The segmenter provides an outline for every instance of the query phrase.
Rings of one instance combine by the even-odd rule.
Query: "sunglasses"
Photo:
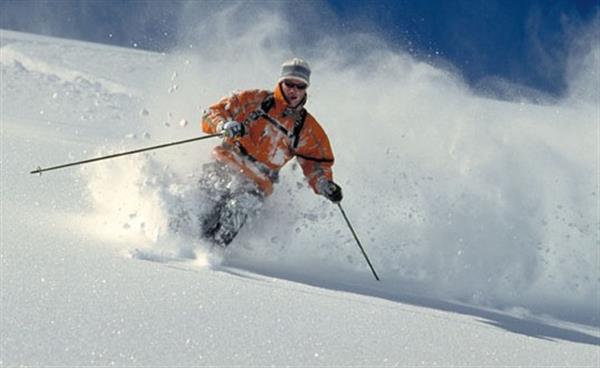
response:
[[[292,88],[296,88],[299,90],[305,90],[308,86],[307,84],[303,83],[296,83],[286,80],[285,80],[282,82],[286,85],[285,86],[291,89]]]

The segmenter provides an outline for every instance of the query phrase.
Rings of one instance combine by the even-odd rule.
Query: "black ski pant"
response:
[[[256,214],[262,206],[264,199],[263,195],[254,182],[247,178],[242,174],[219,162],[212,162],[204,165],[202,175],[199,182],[200,189],[205,195],[206,201],[200,221],[201,231],[201,236],[215,245],[225,247],[230,244],[247,220]]]

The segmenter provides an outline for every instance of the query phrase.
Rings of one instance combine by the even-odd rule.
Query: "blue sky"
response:
[[[289,8],[298,7],[300,12],[308,6],[322,9],[334,22],[331,32],[345,32],[358,31],[376,34],[388,42],[390,48],[406,49],[418,58],[435,60],[441,58],[449,61],[457,68],[468,83],[475,87],[487,78],[496,77],[558,97],[566,90],[565,72],[568,53],[581,30],[593,24],[598,27],[599,0],[326,0],[306,0],[286,3]],[[98,0],[3,0],[0,4],[0,28],[93,41],[131,47],[134,43],[139,47],[153,50],[166,51],[176,43],[178,21],[185,2]],[[228,2],[208,1],[214,6]]]
[[[572,34],[593,20],[598,11],[599,1],[553,0],[412,0],[380,1],[336,0],[331,2],[338,13],[344,18],[361,17],[357,14],[362,9],[371,8],[364,13],[370,18],[378,20],[378,32],[395,44],[405,46],[410,41],[422,56],[439,53],[460,69],[468,81],[474,83],[480,78],[491,75],[501,77],[557,95],[566,88],[562,76]],[[540,70],[540,63],[550,64]]]

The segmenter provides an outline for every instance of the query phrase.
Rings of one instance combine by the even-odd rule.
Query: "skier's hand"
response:
[[[339,203],[343,199],[342,188],[334,182],[330,180],[323,179],[318,181],[317,186],[318,192],[329,200],[334,203]]]
[[[232,138],[239,137],[243,136],[246,132],[244,125],[234,120],[230,120],[225,122],[220,123],[217,127],[217,132],[222,134],[225,137]]]

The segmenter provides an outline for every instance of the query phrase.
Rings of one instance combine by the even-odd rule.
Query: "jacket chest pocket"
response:
[[[265,126],[261,134],[260,139],[258,146],[260,151],[264,153],[269,157],[283,157],[288,155],[289,149],[289,139],[286,135],[279,131],[275,127],[269,126]]]

